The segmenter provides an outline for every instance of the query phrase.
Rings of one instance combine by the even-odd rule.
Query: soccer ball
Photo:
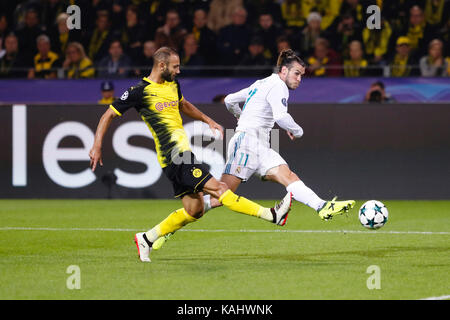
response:
[[[369,229],[376,229],[380,228],[385,225],[388,219],[388,211],[386,207],[382,202],[375,200],[369,200],[363,204],[359,210],[359,220],[361,224],[365,227]]]

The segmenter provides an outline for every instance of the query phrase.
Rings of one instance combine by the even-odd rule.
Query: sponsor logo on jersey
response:
[[[155,104],[155,106],[156,110],[161,111],[162,111],[166,108],[170,107],[174,107],[177,106],[178,102],[179,101],[171,101],[169,102],[165,102],[163,103],[159,102]]]

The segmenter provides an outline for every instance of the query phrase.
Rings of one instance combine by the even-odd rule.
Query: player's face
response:
[[[285,82],[287,86],[290,90],[295,90],[300,84],[302,76],[305,72],[305,67],[301,66],[298,62],[294,62],[290,68],[288,68],[288,72],[287,73]]]
[[[162,79],[169,82],[174,81],[176,77],[180,72],[180,60],[178,55],[176,55],[172,54],[169,58],[169,60],[165,68],[161,74]]]

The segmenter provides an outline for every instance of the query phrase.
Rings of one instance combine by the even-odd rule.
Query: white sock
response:
[[[205,213],[210,210],[211,210],[211,196],[209,195],[205,195],[203,196],[204,204],[204,213]]]
[[[155,227],[146,232],[145,233],[148,240],[153,243],[154,242],[159,238],[158,233],[159,233],[157,229],[155,229],[159,226],[155,226]]]
[[[287,186],[286,190],[292,193],[294,199],[312,208],[316,211],[322,207],[326,201],[322,200],[321,198],[317,196],[315,192],[305,185],[302,181],[299,180],[294,182]]]

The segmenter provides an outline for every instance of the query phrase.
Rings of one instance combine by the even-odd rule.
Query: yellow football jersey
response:
[[[166,82],[160,84],[152,81],[147,78],[143,78],[141,82],[125,91],[120,98],[113,102],[110,106],[120,117],[124,112],[131,108],[135,108],[152,133],[155,143],[159,164],[163,168],[172,163],[172,159],[183,152],[191,150],[189,140],[183,127],[182,120],[179,109],[179,105],[183,98],[178,81]]]

